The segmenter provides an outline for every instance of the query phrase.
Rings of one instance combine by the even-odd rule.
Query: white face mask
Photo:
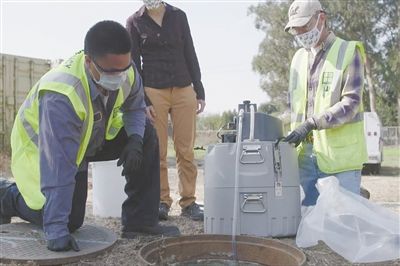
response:
[[[149,9],[157,9],[162,3],[162,1],[160,0],[143,0],[143,2],[146,8]]]
[[[117,74],[107,74],[103,72],[99,71],[99,70],[95,64],[94,65],[95,67],[100,76],[99,80],[95,79],[93,74],[92,72],[93,80],[97,85],[98,85],[107,90],[114,91],[118,90],[119,88],[125,81],[127,77],[127,71],[129,70],[126,70]]]
[[[304,48],[309,49],[315,47],[320,39],[322,31],[324,27],[324,24],[321,28],[321,30],[318,29],[318,25],[320,17],[320,15],[319,14],[317,22],[313,29],[305,33],[301,34],[295,36],[296,41],[300,43]]]

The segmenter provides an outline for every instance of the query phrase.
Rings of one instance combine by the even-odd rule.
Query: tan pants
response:
[[[195,197],[197,173],[197,168],[194,162],[194,153],[193,149],[196,131],[196,115],[197,105],[196,94],[192,86],[180,88],[176,87],[160,89],[145,87],[146,93],[152,103],[156,113],[155,124],[159,140],[160,152],[160,184],[161,188],[160,197],[160,202],[166,203],[170,207],[173,201],[170,195],[170,191],[168,179],[167,149],[168,145],[168,114],[170,114],[173,128],[173,141],[176,154],[178,177],[179,175],[179,191],[181,198],[178,204],[183,208],[195,201]]]

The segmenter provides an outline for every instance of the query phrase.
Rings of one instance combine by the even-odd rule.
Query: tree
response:
[[[397,96],[399,90],[398,83],[399,79],[392,71],[396,66],[390,64],[391,58],[388,56],[395,47],[398,46],[399,40],[398,29],[399,17],[398,0],[375,0],[369,1],[361,0],[335,1],[321,0],[322,4],[330,15],[331,26],[334,30],[336,35],[343,38],[362,41],[365,47],[367,55],[367,60],[365,65],[367,82],[366,87],[369,93],[369,106],[371,111],[377,111],[376,103],[380,103],[383,99],[376,100],[376,91],[380,96],[378,97],[385,97],[387,93],[392,93],[397,90]],[[380,106],[381,112],[386,106]],[[381,114],[381,116],[385,116],[389,114]],[[396,70],[400,70],[398,66]]]
[[[278,107],[275,107],[277,106],[271,103],[263,103],[262,105],[261,103],[258,109],[259,112],[263,112],[267,114],[272,114],[277,112],[278,111]]]
[[[370,110],[376,109],[382,120],[384,125],[398,125],[397,107],[400,102],[399,94],[400,88],[400,60],[398,54],[400,41],[399,36],[399,0],[321,0],[322,6],[326,9],[328,16],[328,25],[335,33],[339,37],[350,40],[359,40],[364,43],[367,55],[366,70],[366,84],[369,94],[365,99],[370,101],[364,105]],[[267,92],[272,102],[277,103],[282,112],[287,95],[289,65],[292,57],[297,48],[292,36],[284,32],[283,28],[287,22],[287,11],[292,1],[282,2],[270,1],[249,8],[249,13],[255,15],[255,26],[266,33],[266,37],[259,46],[259,53],[253,58],[253,69],[261,74],[261,88]]]
[[[218,114],[212,114],[208,115],[203,115],[198,117],[197,120],[197,129],[202,130],[218,130],[221,126],[221,116]]]
[[[221,122],[222,126],[226,126],[228,123],[233,122],[234,118],[237,114],[236,110],[228,110],[230,111],[225,111],[222,113]]]
[[[296,51],[295,44],[292,37],[283,30],[285,24],[287,19],[287,12],[290,5],[288,2],[276,2],[268,1],[265,3],[249,7],[249,13],[255,15],[255,24],[256,28],[266,33],[266,36],[259,46],[259,52],[253,59],[253,70],[261,74],[261,78],[260,85],[262,90],[266,91],[279,111],[286,109],[289,74],[288,71],[291,59]]]
[[[214,114],[202,115],[197,117],[197,129],[200,130],[218,130],[222,127],[226,127],[228,123],[233,121],[235,115],[236,117],[237,113],[235,110],[228,110],[230,111],[225,111],[221,114],[223,115],[218,114]]]

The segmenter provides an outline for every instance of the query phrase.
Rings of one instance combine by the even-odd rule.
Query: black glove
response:
[[[305,139],[307,135],[311,130],[316,129],[316,125],[313,119],[311,118],[309,119],[308,119],[291,132],[284,140],[285,141],[291,143],[295,143],[296,148],[304,139]]]
[[[50,240],[47,241],[47,248],[52,251],[67,251],[71,249],[75,251],[80,251],[80,249],[77,243],[74,238],[70,235],[65,235],[67,236],[60,237],[56,239]]]
[[[139,169],[142,163],[143,153],[143,142],[142,137],[136,134],[134,134],[128,138],[128,142],[122,151],[119,159],[117,163],[117,166],[123,165],[123,169],[122,174],[124,176],[128,174],[132,174],[135,171]]]

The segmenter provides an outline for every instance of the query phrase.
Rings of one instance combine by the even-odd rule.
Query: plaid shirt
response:
[[[326,129],[336,127],[350,121],[358,112],[358,108],[362,101],[362,94],[364,79],[364,68],[360,53],[357,49],[354,56],[354,57],[349,65],[345,70],[343,74],[342,89],[342,95],[341,100],[323,112],[317,115],[313,113],[314,109],[314,101],[321,71],[330,48],[336,39],[334,33],[330,32],[325,42],[314,51],[309,52],[308,83],[307,99],[306,114],[306,118],[313,118],[317,126],[317,129]]]

